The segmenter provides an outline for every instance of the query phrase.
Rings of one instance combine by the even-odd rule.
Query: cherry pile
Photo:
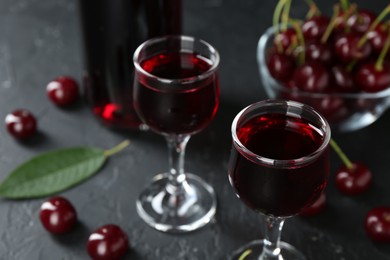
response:
[[[267,54],[267,66],[271,75],[289,90],[281,94],[280,98],[294,100],[308,104],[316,108],[332,123],[341,121],[358,110],[366,110],[375,107],[375,102],[365,102],[361,100],[344,99],[342,95],[324,95],[320,98],[310,97],[312,93],[334,94],[345,93],[374,93],[382,91],[390,87],[390,20],[385,19],[390,10],[390,4],[378,15],[371,11],[359,8],[356,4],[350,4],[345,1],[335,4],[333,14],[329,16],[322,14],[313,1],[309,1],[310,7],[307,17],[303,20],[296,19],[289,16],[291,0],[280,0],[275,10],[274,19],[275,34],[272,47]]]
[[[109,224],[102,226],[90,234],[87,244],[87,251],[91,258],[95,260],[118,260],[125,255],[129,248],[129,243],[127,235],[119,226],[112,224]],[[58,235],[59,234],[63,234],[69,232],[74,229],[78,221],[76,210],[68,199],[60,196],[55,196],[42,203],[40,210],[40,221],[44,228],[51,233]]]

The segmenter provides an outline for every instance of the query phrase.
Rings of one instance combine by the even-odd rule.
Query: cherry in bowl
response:
[[[358,62],[350,73],[345,70],[349,64],[337,62],[336,54],[332,55],[330,65],[321,58],[314,52],[312,56],[308,55],[305,63],[301,65],[295,63],[295,68],[290,79],[279,79],[272,75],[268,66],[270,55],[275,48],[274,38],[275,32],[274,28],[270,27],[259,39],[257,47],[257,61],[261,81],[268,98],[273,99],[286,99],[293,100],[310,105],[322,113],[328,115],[324,115],[330,124],[333,132],[352,132],[363,128],[373,123],[386,112],[390,105],[390,88],[374,87],[375,90],[383,89],[377,93],[373,91],[369,92],[361,90],[361,83],[356,85],[356,72],[362,65]],[[328,102],[333,106],[323,109]],[[386,62],[383,62],[384,70],[386,69]],[[314,57],[318,61],[311,61]],[[331,69],[336,66],[340,66],[335,69]],[[358,44],[355,40],[353,44]],[[282,75],[288,75],[290,72]],[[355,55],[351,55],[352,59]],[[318,65],[312,63],[318,63]]]

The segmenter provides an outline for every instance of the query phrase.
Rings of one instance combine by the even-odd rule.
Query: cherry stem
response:
[[[279,33],[280,31],[280,22],[281,14],[285,5],[287,0],[280,0],[277,4],[274,11],[273,18],[273,23],[275,34]]]
[[[305,0],[305,1],[308,5],[309,6],[309,10],[306,16],[307,19],[309,19],[313,17],[313,16],[317,16],[321,15],[321,12],[318,7],[313,0]]]
[[[299,22],[295,21],[293,21],[293,26],[296,32],[296,33],[298,40],[299,45],[302,47],[302,51],[298,53],[298,64],[302,65],[305,61],[305,42],[304,38]]]
[[[287,30],[287,26],[289,22],[289,15],[291,4],[291,0],[286,0],[286,1],[285,5],[281,14],[281,29],[284,33]]]
[[[351,72],[356,64],[357,64],[358,61],[355,57],[346,67],[346,71],[349,72]]]
[[[343,16],[342,22],[343,20],[345,23],[345,31],[346,33],[350,33],[351,31],[351,27],[349,23],[348,24],[348,19],[354,14],[357,12],[357,5],[355,4],[351,4]]]
[[[245,260],[247,256],[251,254],[252,253],[252,249],[248,249],[244,251],[240,256],[238,260]]]
[[[348,10],[348,9],[350,5],[348,0],[340,0],[342,10],[344,11]]]
[[[353,169],[353,164],[350,160],[342,150],[338,144],[331,138],[330,140],[330,144],[333,149],[337,154],[340,158],[344,164],[348,169]]]
[[[287,56],[288,55],[292,55],[294,50],[297,49],[297,48],[299,45],[296,37],[294,37],[293,36],[292,41],[290,45],[286,51]]]
[[[280,27],[279,23],[282,11],[283,11],[283,8],[286,3],[287,0],[280,0],[276,6],[275,9],[273,16],[274,35],[276,36],[280,31]],[[282,53],[283,51],[283,47],[281,43],[282,42],[277,42],[276,45],[278,53]]]
[[[363,36],[359,41],[357,45],[358,48],[362,47],[367,41],[368,39],[368,34],[376,28],[379,24],[387,15],[390,11],[390,3],[389,5],[385,7],[370,26]]]
[[[378,71],[382,71],[383,69],[383,63],[390,47],[390,26],[388,29],[388,35],[384,46],[379,55],[375,65],[375,69]]]
[[[125,148],[130,144],[130,141],[128,140],[124,140],[124,141],[112,148],[108,150],[105,150],[104,152],[104,156],[109,157],[121,151]]]
[[[334,9],[333,15],[330,22],[329,23],[325,31],[320,40],[322,44],[325,44],[330,36],[332,32],[336,25],[336,21],[338,17],[340,11],[340,7],[337,3],[335,6],[334,4],[333,11]]]

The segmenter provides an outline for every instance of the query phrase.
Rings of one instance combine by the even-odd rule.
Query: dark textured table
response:
[[[247,242],[262,237],[260,217],[245,207],[234,195],[227,178],[227,164],[230,148],[230,126],[233,116],[243,107],[256,101],[267,98],[259,80],[255,55],[258,38],[270,24],[275,1],[247,0],[243,1],[229,0],[184,0],[184,33],[203,38],[211,43],[220,51],[221,105],[217,117],[207,129],[190,140],[187,152],[186,168],[202,177],[215,187],[218,199],[218,212],[214,222],[195,232],[183,235],[171,235],[158,232],[148,227],[136,214],[135,201],[143,186],[155,175],[168,167],[166,146],[163,138],[152,133],[140,132],[120,133],[108,130],[97,122],[86,105],[81,104],[70,109],[58,109],[46,98],[45,87],[49,80],[61,74],[71,75],[80,80],[82,73],[82,52],[76,0],[0,0],[0,119],[16,108],[29,108],[38,118],[39,134],[27,142],[21,143],[10,137],[4,126],[0,127],[0,179],[4,178],[17,165],[42,152],[63,147],[83,145],[110,148],[127,137],[133,142],[126,150],[113,157],[96,176],[76,187],[61,194],[73,202],[79,214],[80,224],[73,232],[62,236],[52,236],[43,229],[38,218],[39,208],[43,199],[15,201],[0,199],[0,260],[88,259],[85,247],[89,233],[103,224],[112,223],[119,224],[128,234],[132,248],[125,259],[201,259],[227,259],[231,252]],[[332,152],[331,159],[331,174],[327,190],[328,202],[326,210],[320,215],[309,218],[297,217],[286,222],[282,237],[302,251],[309,259],[320,260],[344,259],[349,260],[390,259],[390,246],[374,244],[364,232],[363,223],[365,215],[370,208],[380,205],[390,205],[390,135],[390,112],[367,128],[348,134],[333,134],[335,138],[351,158],[365,161],[374,172],[374,185],[368,192],[356,197],[347,197],[338,192],[334,184],[334,171],[342,163]],[[358,1],[364,6],[379,11],[386,3],[380,0]],[[293,14],[302,17],[307,9],[303,1],[294,1]],[[322,1],[321,7],[326,11],[331,9],[329,2]]]

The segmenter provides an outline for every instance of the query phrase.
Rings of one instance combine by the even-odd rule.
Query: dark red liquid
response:
[[[202,81],[181,86],[175,87],[175,90],[169,91],[166,87],[163,92],[158,86],[152,86],[146,76],[141,75],[135,85],[135,108],[145,123],[155,131],[167,134],[192,134],[201,130],[206,127],[216,114],[219,104],[219,87],[217,75],[214,73]],[[168,53],[154,56],[140,64],[144,70],[156,76],[167,79],[178,79],[189,78],[200,75],[210,69],[211,63],[203,58],[191,53]]]
[[[306,166],[293,166],[286,168],[273,168],[249,160],[233,147],[229,168],[229,178],[238,196],[248,207],[266,214],[277,216],[288,216],[296,214],[316,200],[325,187],[329,169],[328,155],[327,151]],[[304,120],[285,116],[280,114],[272,114],[252,118],[237,130],[237,135],[242,144],[252,152],[265,158],[283,160],[297,159],[309,155],[320,147],[324,137],[314,128]]]
[[[182,34],[182,0],[155,0],[151,1],[135,0],[79,0],[81,21],[84,44],[85,63],[84,92],[87,100],[91,107],[93,112],[102,123],[110,127],[122,129],[136,129],[142,123],[134,111],[133,102],[133,78],[134,70],[132,62],[132,55],[136,48],[147,39],[168,34]]]

